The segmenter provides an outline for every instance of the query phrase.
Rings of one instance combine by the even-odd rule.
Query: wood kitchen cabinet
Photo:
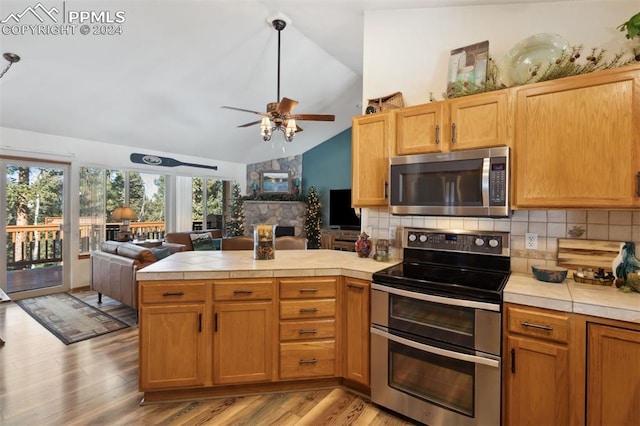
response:
[[[187,284],[180,282],[159,281],[150,283],[141,283],[139,289],[140,300],[139,315],[140,319],[139,342],[140,351],[139,356],[139,387],[141,391],[172,388],[199,387],[205,385],[206,371],[206,346],[204,318],[205,314],[205,284]]]
[[[336,375],[336,361],[337,343],[336,324],[337,290],[338,276],[324,277],[284,278],[279,280],[280,303],[280,349],[279,353],[280,363],[280,379],[295,379],[321,377],[332,377]]]
[[[631,208],[640,206],[637,187],[640,168],[640,71],[640,64],[626,67],[523,86],[517,89],[515,112],[514,180],[515,190],[513,200],[516,208]]]
[[[214,282],[213,369],[213,384],[233,384],[253,382],[270,381],[275,378],[274,357],[275,343],[277,339],[276,323],[274,313],[275,281],[271,279],[234,279]]]
[[[539,425],[566,425],[570,423],[571,394],[570,389],[570,360],[571,344],[569,339],[571,322],[569,314],[530,307],[519,307],[515,305],[506,305],[506,336],[503,372],[505,383],[504,399],[506,410],[505,416],[506,424],[515,426],[524,424]]]
[[[343,363],[344,367],[343,377],[366,386],[370,385],[370,302],[370,282],[354,278],[344,277],[344,311],[343,315],[344,321],[344,359]]]
[[[587,356],[587,404],[586,425],[626,425],[637,424],[639,418],[640,396],[640,329],[636,330],[601,324],[588,323]]]
[[[394,116],[392,112],[384,112],[354,117],[352,121],[352,206],[357,207],[371,207],[388,205],[388,183],[389,151],[393,135],[393,128]]]
[[[392,155],[404,155],[452,151],[510,145],[513,122],[513,113],[510,104],[510,89],[473,95],[395,110],[395,135]]]

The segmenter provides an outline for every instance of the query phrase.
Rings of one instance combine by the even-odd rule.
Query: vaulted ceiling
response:
[[[4,1],[0,3],[1,36],[0,51],[17,53],[21,58],[0,81],[0,126],[128,146],[151,153],[167,152],[247,164],[302,153],[351,127],[351,117],[362,113],[362,81],[363,19],[365,10],[506,3],[510,0],[345,0],[339,1],[279,0],[91,1]],[[299,101],[294,113],[335,114],[335,122],[298,122],[304,131],[296,135],[293,142],[287,143],[278,131],[267,144],[259,135],[259,125],[240,129],[236,126],[260,119],[258,115],[220,108],[227,105],[263,112],[268,102],[276,102],[277,64],[277,34],[270,22],[277,17],[284,17],[289,23],[281,35],[281,95]],[[110,19],[125,18],[124,22],[110,26],[89,24],[89,34],[82,34],[79,22],[68,23],[69,12],[108,12]],[[46,29],[75,24],[74,34],[32,35],[36,24]],[[99,34],[120,29],[122,34]],[[32,11],[40,11],[41,23]],[[0,58],[1,68],[8,64]]]

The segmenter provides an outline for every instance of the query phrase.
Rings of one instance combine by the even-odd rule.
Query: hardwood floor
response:
[[[139,405],[143,395],[137,390],[138,370],[138,331],[136,326],[99,337],[66,346],[29,316],[16,303],[0,303],[0,335],[7,343],[0,347],[0,425],[241,425],[409,425],[413,423],[380,409],[364,398],[343,388],[222,398],[188,402]],[[120,304],[104,297],[103,309],[127,322],[135,319],[131,311],[123,310]],[[95,306],[97,296],[91,292],[76,294]]]

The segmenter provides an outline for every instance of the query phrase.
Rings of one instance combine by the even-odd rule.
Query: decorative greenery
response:
[[[470,81],[461,82],[457,81],[450,86],[448,92],[442,94],[445,99],[465,96],[483,92],[487,92],[502,89],[506,87],[498,80],[499,73],[498,66],[492,58],[489,58],[487,65],[486,80],[483,84],[477,85]]]
[[[234,183],[232,189],[230,209],[230,219],[227,225],[226,232],[227,230],[227,236],[231,237],[244,235],[244,223],[243,198],[240,193],[240,187],[238,183]]]
[[[622,24],[617,28],[622,32],[626,30],[627,31],[626,38],[628,39],[632,39],[635,37],[640,37],[640,12],[633,16],[626,22]]]
[[[322,218],[321,211],[321,205],[319,201],[318,194],[314,186],[310,186],[306,200],[307,207],[306,211],[304,228],[305,230],[307,241],[307,249],[316,249],[320,248]]]

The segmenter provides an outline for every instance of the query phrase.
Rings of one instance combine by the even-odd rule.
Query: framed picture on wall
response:
[[[263,171],[261,174],[261,193],[291,193],[291,177],[288,172],[272,171]]]

